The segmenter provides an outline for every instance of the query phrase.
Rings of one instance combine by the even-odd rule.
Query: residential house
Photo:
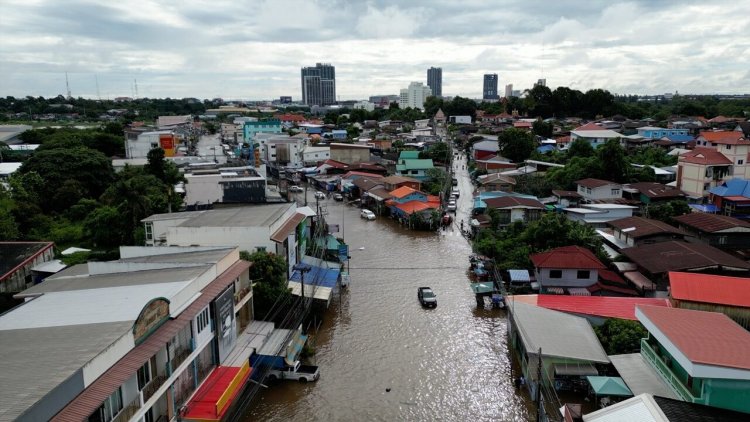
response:
[[[609,140],[621,138],[623,135],[615,131],[606,129],[592,130],[581,130],[578,129],[571,131],[571,142],[574,142],[580,139],[590,143],[592,147],[596,148],[605,143]]]
[[[302,150],[302,155],[303,165],[306,166],[316,165],[322,162],[330,159],[330,146],[320,146],[318,147],[305,145]]]
[[[428,218],[431,213],[440,209],[440,198],[430,195],[405,186],[390,192],[391,198],[384,203],[390,208],[392,216],[399,218],[406,218],[415,213],[421,214],[423,218]]]
[[[750,179],[750,167],[747,162],[750,152],[750,142],[744,138],[742,132],[726,131],[720,132],[701,132],[697,138],[696,149],[679,156],[678,166],[677,187],[685,192],[694,199],[699,199],[708,196],[708,192],[712,187],[719,186],[724,182],[732,178],[739,178]]]
[[[362,145],[339,143],[331,143],[330,146],[331,159],[348,164],[366,162],[370,162],[370,147],[366,145]]]
[[[622,297],[600,296],[582,296],[547,294],[529,294],[527,295],[512,295],[507,298],[514,303],[524,303],[585,318],[594,326],[600,326],[607,320],[612,318],[636,321],[635,312],[636,305],[663,306],[670,306],[670,301],[664,298]]]
[[[709,190],[709,202],[716,206],[717,210],[725,215],[734,217],[746,220],[750,220],[750,180],[735,178],[724,182],[718,186],[714,187]]]
[[[623,249],[619,251],[637,265],[639,271],[647,275],[653,281],[657,282],[662,290],[666,290],[667,273],[671,271],[707,272],[744,276],[750,269],[749,263],[711,246],[701,243],[693,243],[678,241],[667,241]]]
[[[577,186],[577,191],[582,197],[586,201],[590,202],[612,200],[622,198],[622,185],[614,182],[599,179],[587,178],[575,182]]]
[[[497,139],[492,140],[488,139],[481,141],[476,142],[471,146],[472,154],[472,159],[477,160],[486,160],[493,156],[497,156],[499,151],[499,144]]]
[[[553,190],[552,194],[557,200],[557,205],[562,208],[573,207],[577,207],[580,203],[582,197],[579,193],[575,191],[557,190]]]
[[[345,174],[348,170],[349,166],[345,163],[330,159],[328,159],[321,164],[317,166],[316,171],[317,174],[326,175]]]
[[[529,384],[533,398],[538,390],[539,383],[546,388],[561,390],[569,389],[572,382],[585,380],[584,376],[599,375],[597,364],[608,364],[609,360],[590,324],[583,318],[519,302],[511,302],[513,306],[508,306],[509,324],[508,333],[510,341],[509,347],[519,360],[522,373]],[[541,361],[541,381],[538,376],[540,361]]]
[[[432,159],[418,159],[419,153],[418,151],[402,151],[397,162],[395,175],[399,176],[408,177],[419,180],[423,182],[429,180],[430,178],[427,173],[429,169],[433,169],[434,165]]]
[[[354,171],[359,172],[379,175],[385,177],[388,173],[387,169],[383,166],[379,164],[371,163],[367,162],[351,163],[346,170],[350,171]]]
[[[640,182],[628,184],[623,186],[623,197],[641,202],[644,206],[677,200],[686,200],[686,194],[677,188],[658,183],[648,182]]]
[[[543,204],[535,199],[513,196],[506,196],[502,197],[489,198],[484,200],[487,208],[497,210],[500,216],[500,225],[508,225],[514,222],[519,221],[526,223],[540,219],[545,208]]]
[[[726,422],[743,420],[748,416],[744,413],[728,410],[711,406],[697,404],[649,393],[642,393],[633,397],[588,414],[583,415],[583,422],[607,422],[630,421],[669,422],[694,421],[707,421]]]
[[[237,348],[237,338],[253,320],[252,284],[249,279],[249,263],[240,259],[238,248],[214,247],[171,248],[121,247],[120,260],[76,265],[21,293],[27,303],[0,316],[0,349],[5,365],[0,380],[0,407],[4,420],[82,420],[113,421],[170,420],[190,417],[189,412],[202,397],[198,390],[209,388],[214,398],[204,419],[219,420],[225,417],[244,386],[252,370],[248,364],[250,349]],[[217,404],[220,395],[226,398]]]
[[[652,139],[660,139],[665,137],[674,136],[689,136],[689,130],[682,128],[670,128],[670,129],[658,127],[650,126],[646,126],[637,128],[637,134],[645,138]]]
[[[683,240],[687,234],[681,230],[661,221],[634,216],[610,221],[606,224],[612,228],[613,235],[616,240],[616,246],[620,249],[643,246],[643,245],[673,240]]]
[[[720,313],[666,307],[638,306],[635,315],[649,333],[648,338],[641,339],[641,354],[663,380],[667,382],[680,399],[689,402],[742,412],[750,413],[750,353],[738,352],[750,350],[750,333],[725,315]]]
[[[255,168],[249,167],[224,167],[216,169],[194,170],[185,174],[185,203],[188,208],[197,209],[207,207],[214,204],[259,203],[265,203],[267,198],[266,178],[260,175]]]
[[[516,168],[516,164],[512,163],[507,159],[503,157],[495,155],[491,155],[483,159],[474,161],[476,166],[477,170],[483,170],[490,174],[498,173],[504,171]]]
[[[274,118],[278,119],[285,128],[290,128],[305,122],[306,120],[303,115],[288,113],[284,113],[286,114],[275,115]]]
[[[750,277],[731,277],[708,274],[701,274],[682,272],[669,272],[670,290],[670,300],[673,307],[696,310],[723,313],[746,329],[750,330]]]
[[[341,178],[341,191],[351,198],[362,198],[366,192],[378,186],[383,187],[382,177],[375,175],[370,175],[356,174],[357,172],[348,172],[349,177],[345,176]]]
[[[484,213],[487,207],[486,200],[491,198],[504,197],[510,196],[515,197],[531,199],[537,201],[539,199],[532,195],[527,195],[514,192],[496,191],[490,191],[488,192],[480,192],[474,196],[473,200],[473,204],[472,215],[476,215]]]
[[[33,268],[54,259],[54,242],[25,242],[3,241],[0,244],[0,314],[4,310],[10,308],[13,304],[11,300],[5,303],[12,295],[43,281],[34,277]]]
[[[281,120],[277,119],[263,119],[265,120],[249,121],[245,121],[243,125],[243,139],[245,143],[249,143],[251,145],[256,142],[256,135],[260,133],[277,134],[282,134]]]
[[[680,216],[673,217],[679,228],[684,231],[691,234],[695,240],[700,241],[716,248],[729,250],[750,249],[750,222],[743,221],[735,218],[718,214],[713,214],[698,212],[694,212]]]
[[[497,173],[490,174],[479,176],[477,179],[481,189],[485,191],[499,191],[512,192],[516,183],[515,179],[510,176],[504,176]]]
[[[578,207],[574,207],[564,208],[563,211],[569,220],[578,222],[598,228],[603,228],[610,221],[622,218],[631,217],[637,208],[636,206],[619,204],[600,203],[596,204],[583,204]]]
[[[577,246],[566,246],[528,256],[533,264],[536,279],[545,290],[550,287],[577,287],[586,288],[597,283],[600,271],[607,269],[590,250]]]
[[[387,176],[380,180],[384,185],[384,187],[390,191],[392,191],[404,186],[417,190],[421,190],[421,183],[419,180],[407,177],[399,176]]]

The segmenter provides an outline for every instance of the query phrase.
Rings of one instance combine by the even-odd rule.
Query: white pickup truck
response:
[[[318,366],[307,365],[303,365],[297,360],[293,366],[286,366],[282,369],[271,369],[267,377],[271,381],[278,379],[283,379],[296,380],[303,382],[314,381],[318,379],[320,375]]]

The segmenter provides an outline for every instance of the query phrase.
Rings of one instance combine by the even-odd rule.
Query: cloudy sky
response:
[[[284,94],[300,99],[300,67],[328,61],[336,66],[338,95],[341,100],[365,98],[374,94],[395,94],[411,81],[425,81],[427,67],[443,67],[443,95],[481,96],[483,73],[499,73],[500,87],[511,82],[516,90],[528,88],[539,78],[546,78],[550,87],[565,86],[582,90],[601,87],[616,93],[750,93],[750,4],[747,0],[539,1],[443,0],[397,1],[393,0],[353,1],[334,0],[164,1],[0,0],[0,96],[53,96],[65,93],[66,70],[73,96],[97,98],[97,78],[100,97],[132,96],[136,79],[139,97],[176,97],[270,99]]]

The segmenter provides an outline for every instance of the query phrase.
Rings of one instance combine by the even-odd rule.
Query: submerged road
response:
[[[471,186],[462,161],[457,161],[460,195],[456,220],[453,228],[441,233],[410,231],[399,226],[395,221],[380,217],[373,222],[359,218],[359,209],[329,200],[325,201],[328,223],[341,225],[351,249],[351,284],[340,297],[336,294],[320,328],[311,338],[316,351],[313,362],[320,366],[321,378],[314,383],[277,382],[259,395],[246,416],[247,421],[315,420],[320,421],[411,421],[434,420],[459,421],[527,421],[533,414],[526,399],[517,394],[512,382],[513,375],[507,347],[505,310],[477,309],[474,297],[468,286],[467,269],[471,247],[458,230],[460,218],[466,226],[471,208]],[[422,309],[416,295],[418,286],[432,286],[438,298],[437,309]]]

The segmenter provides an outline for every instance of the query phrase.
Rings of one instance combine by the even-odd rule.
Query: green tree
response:
[[[545,122],[539,118],[538,120],[534,121],[532,126],[532,130],[535,135],[545,138],[551,138],[553,134],[553,127],[552,123]]]
[[[288,308],[290,302],[291,296],[286,277],[286,262],[284,258],[278,255],[262,251],[258,251],[251,254],[247,251],[242,251],[240,254],[241,259],[252,262],[249,272],[250,281],[254,283],[253,299],[256,319],[268,320],[274,316],[269,314],[275,303],[282,307],[280,314],[285,314],[284,308]]]
[[[91,240],[95,247],[106,249],[113,249],[123,244],[123,240],[125,230],[123,227],[123,221],[117,208],[110,206],[101,206],[90,213],[83,223],[85,236]]]
[[[0,183],[0,239],[9,240],[17,240],[20,236],[20,232],[12,212],[14,204],[9,192]]]
[[[509,158],[512,162],[519,163],[529,158],[536,147],[535,142],[531,133],[526,131],[513,128],[509,128],[500,133],[498,139],[500,151],[503,157]]]
[[[144,167],[145,172],[152,175],[161,180],[164,180],[165,176],[165,152],[161,147],[157,147],[150,150],[147,154],[147,163]]]
[[[685,200],[673,200],[668,202],[647,206],[646,211],[647,217],[665,222],[670,224],[674,224],[673,218],[678,216],[687,214],[691,212],[691,209]]]
[[[439,195],[443,191],[449,186],[448,175],[446,171],[441,168],[436,167],[426,170],[426,176],[430,179],[423,185],[426,192],[433,195]]]
[[[591,157],[595,155],[595,151],[589,142],[584,139],[579,138],[572,142],[570,146],[567,151],[568,157]]]
[[[595,177],[605,180],[621,183],[630,181],[630,176],[632,167],[627,159],[624,149],[621,147],[619,139],[609,139],[605,144],[597,147],[596,154],[599,171]]]
[[[443,99],[435,96],[430,96],[426,98],[423,106],[425,115],[431,118],[436,114],[438,110],[442,108],[444,104]]]
[[[600,342],[608,355],[615,355],[631,353],[636,353],[640,351],[640,342],[642,338],[648,337],[648,331],[637,321],[627,320],[612,318],[607,320],[600,326],[595,326],[594,330]]]

